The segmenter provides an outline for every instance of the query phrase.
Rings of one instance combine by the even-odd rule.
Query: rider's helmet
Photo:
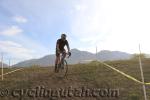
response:
[[[64,34],[61,34],[61,39],[66,40],[66,36],[67,38],[66,34],[62,33]]]

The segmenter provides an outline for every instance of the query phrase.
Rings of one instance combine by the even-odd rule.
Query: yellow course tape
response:
[[[103,62],[99,62],[110,68],[117,72],[130,79],[136,82],[137,83],[144,84],[142,85],[146,84],[144,85],[150,85],[150,81],[149,83],[144,83],[129,75],[111,66]]]
[[[14,72],[18,71],[23,69],[24,68],[19,68],[21,69],[18,69],[8,72],[4,74],[3,75],[3,76],[6,75],[7,75]],[[2,75],[0,75],[1,78],[2,76]]]

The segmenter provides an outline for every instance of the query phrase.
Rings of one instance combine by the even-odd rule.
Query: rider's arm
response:
[[[57,41],[56,46],[56,50],[60,51],[59,46],[59,41]]]
[[[67,45],[68,52],[70,52],[70,47],[68,41],[67,42],[66,47]]]

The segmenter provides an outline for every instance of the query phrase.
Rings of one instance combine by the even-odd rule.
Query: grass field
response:
[[[0,100],[144,100],[143,94],[142,85],[133,81],[118,73],[98,62],[92,62],[88,64],[78,64],[69,66],[69,71],[67,77],[68,78],[62,78],[58,76],[59,75],[53,72],[53,67],[34,67],[24,68],[24,69],[4,76],[4,81],[0,80]],[[95,95],[84,97],[86,96],[80,97],[76,96],[66,97],[68,96],[57,97],[57,95],[49,97],[48,96],[42,97],[36,95],[37,97],[29,95],[26,91],[35,89],[34,90],[38,87],[42,87],[41,86],[47,90],[47,89],[56,90],[61,88],[62,89],[67,89],[70,87],[78,89],[78,90],[84,87],[85,87],[92,90],[95,89],[103,89],[101,90],[110,89],[114,89],[119,90],[119,94],[118,97],[108,97],[101,94],[100,96]],[[136,60],[122,60],[118,61],[110,61],[104,62],[134,77],[139,80],[141,80],[139,65],[139,62]],[[146,82],[150,82],[150,59],[145,59],[143,60],[142,61],[143,67],[145,80]],[[148,100],[150,99],[150,86],[146,86]],[[11,69],[4,69],[4,73],[6,73],[10,71],[14,70],[17,68],[13,68]],[[5,97],[5,94],[7,94],[2,92],[7,89],[8,93]],[[31,94],[34,94],[34,91],[30,91]],[[76,92],[78,95],[77,91]]]

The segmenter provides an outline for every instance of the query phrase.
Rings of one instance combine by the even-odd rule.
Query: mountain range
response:
[[[9,67],[7,64],[3,63],[3,67],[6,68],[4,67]],[[0,69],[2,66],[2,62],[0,62]]]
[[[68,64],[86,63],[86,62],[94,60],[97,60],[95,59],[103,61],[112,60],[121,60],[130,59],[132,55],[132,54],[127,53],[119,51],[115,51],[103,50],[99,52],[96,54],[89,52],[85,51],[81,51],[77,49],[72,49],[71,52],[72,55],[71,56],[69,59],[67,59]],[[53,55],[47,55],[43,57],[38,59],[34,59],[28,60],[18,63],[12,66],[17,67],[26,67],[35,65],[44,66],[50,66],[54,65],[55,59],[55,54],[51,54]]]

